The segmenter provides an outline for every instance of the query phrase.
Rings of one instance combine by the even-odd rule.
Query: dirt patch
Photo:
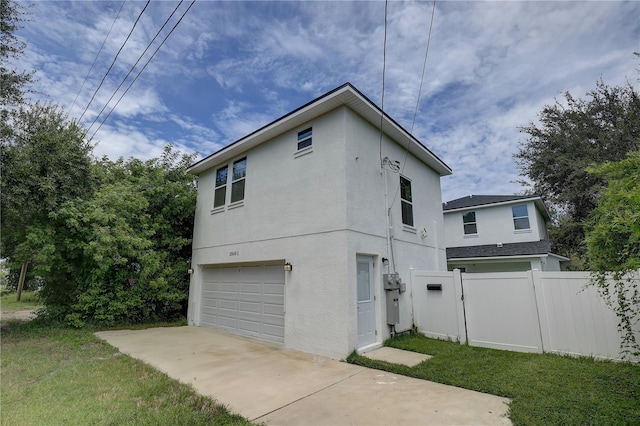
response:
[[[21,310],[16,312],[4,313],[5,312],[0,313],[0,321],[4,322],[7,321],[12,320],[29,321],[36,317],[36,310]]]

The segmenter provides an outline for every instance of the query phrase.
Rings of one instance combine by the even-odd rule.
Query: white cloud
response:
[[[101,152],[124,156],[160,153],[166,140],[206,155],[348,80],[376,103],[381,102],[384,24],[384,2],[216,2],[200,1],[196,4],[98,134]],[[581,98],[601,78],[613,86],[636,80],[637,61],[632,55],[640,38],[640,2],[547,2],[437,1],[428,60],[414,134],[454,169],[454,176],[443,179],[443,200],[472,193],[512,193],[523,188],[510,182],[518,178],[512,155],[523,137],[516,128],[536,119],[536,113],[567,90]],[[121,2],[38,2],[33,9],[35,21],[24,26],[30,44],[23,62],[27,69],[39,68],[37,88],[65,107],[70,106],[120,6]],[[385,110],[408,130],[411,126],[419,89],[433,3],[420,1],[392,2],[388,6]],[[92,119],[178,2],[151,2],[88,114]],[[72,114],[80,115],[145,2],[127,2]]]
[[[116,123],[116,125],[106,125],[102,127],[95,137],[99,142],[94,151],[94,155],[98,157],[107,156],[112,159],[134,157],[143,160],[158,157],[162,154],[163,147],[171,142],[160,139],[151,139],[147,133],[141,131],[137,128]]]

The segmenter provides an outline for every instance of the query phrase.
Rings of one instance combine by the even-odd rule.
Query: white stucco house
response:
[[[189,172],[198,176],[198,193],[195,219],[188,315],[190,325],[216,328],[278,342],[285,347],[339,359],[344,358],[355,349],[366,350],[380,345],[391,333],[411,329],[413,322],[411,297],[410,268],[446,271],[446,254],[440,183],[440,177],[452,173],[447,165],[348,82],[304,105],[194,164]],[[383,274],[396,271],[407,289],[394,300],[399,312],[397,322],[388,326],[385,290],[383,286]]]
[[[548,210],[540,196],[514,195],[471,195],[443,203],[447,252],[448,270],[460,269],[466,272],[506,272],[531,270],[552,271],[560,271],[562,263],[570,259],[552,253],[547,230],[550,219]]]

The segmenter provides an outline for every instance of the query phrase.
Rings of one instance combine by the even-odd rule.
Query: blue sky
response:
[[[609,85],[637,84],[639,62],[632,53],[640,50],[640,2],[510,1],[437,1],[424,81],[415,123],[413,119],[420,86],[433,2],[390,1],[388,5],[384,110],[447,163],[455,173],[442,179],[443,201],[471,194],[512,194],[523,190],[512,155],[525,138],[517,129],[537,119],[537,112],[567,91],[581,98],[602,78]],[[198,0],[94,137],[96,156],[151,158],[160,154],[164,145],[170,142],[182,151],[209,154],[347,81],[352,83],[375,103],[381,104],[384,30],[384,1],[259,1],[255,2]],[[17,34],[28,42],[26,54],[16,66],[37,71],[36,95],[65,107],[71,117],[80,117],[146,2],[128,0],[114,23],[122,1],[36,1],[31,9],[32,17]],[[155,0],[151,2],[81,121],[88,126],[99,117],[89,132],[91,136],[110,108],[98,117],[98,113],[179,2]],[[191,3],[186,0],[109,105],[113,105],[129,82]],[[99,57],[95,57],[112,24],[113,28]],[[80,90],[94,59],[95,66]]]

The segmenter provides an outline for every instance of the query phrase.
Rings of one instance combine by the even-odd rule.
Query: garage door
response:
[[[201,326],[218,328],[238,333],[281,342],[284,342],[284,273],[282,265],[269,265],[267,266],[229,267],[221,268],[205,268],[203,272]]]

